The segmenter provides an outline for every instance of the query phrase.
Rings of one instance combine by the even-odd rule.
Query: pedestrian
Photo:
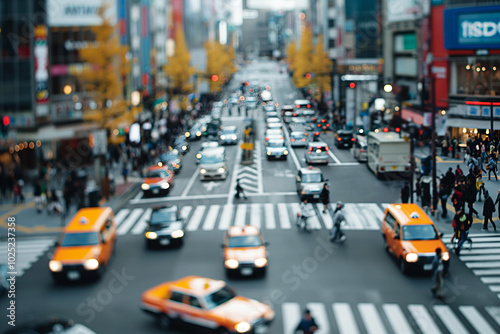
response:
[[[443,281],[443,277],[444,267],[442,257],[442,252],[441,248],[436,248],[435,252],[435,256],[432,262],[433,279],[435,283],[434,287],[431,288],[431,291],[434,297],[436,297],[442,300],[444,297],[442,293]]]
[[[327,205],[328,205],[330,201],[329,196],[329,191],[327,183],[325,183],[320,195],[321,200],[324,206],[323,213],[326,214],[327,210]]]
[[[482,192],[484,196],[485,189],[484,186],[484,181],[482,177],[482,173],[479,173],[479,174],[476,180],[476,188],[479,195],[478,200],[479,201],[481,201],[481,194]]]
[[[240,184],[240,179],[237,179],[236,190],[235,198],[240,198],[240,193],[242,194],[245,200],[247,199],[246,194],[245,194],[243,189],[241,185]]]
[[[37,178],[34,185],[34,190],[33,194],[34,198],[35,206],[37,213],[41,213],[42,211],[42,200],[41,198],[42,194],[41,183],[41,179],[39,178]]]
[[[344,233],[341,229],[341,226],[342,222],[345,222],[345,217],[343,214],[342,209],[344,208],[344,204],[343,203],[339,201],[336,205],[333,218],[333,225],[332,230],[330,234],[330,241],[335,242],[338,240],[342,242],[346,240],[346,237]]]
[[[451,143],[451,149],[452,159],[458,158],[456,156],[457,141],[455,137],[453,137]]]
[[[125,183],[127,183],[127,179],[129,171],[128,168],[127,164],[127,160],[124,160],[123,162],[122,171],[122,175]]]
[[[409,198],[410,194],[410,191],[408,182],[405,182],[404,185],[401,190],[401,197],[402,203],[408,203]]]
[[[482,230],[488,230],[488,221],[490,221],[493,226],[495,233],[496,231],[496,226],[492,219],[493,214],[495,211],[495,205],[492,199],[489,195],[489,193],[486,189],[485,194],[485,200],[483,208],[483,211],[484,221]]]
[[[473,178],[468,178],[467,180],[464,197],[465,202],[468,204],[469,213],[468,214],[472,216],[472,214],[474,214],[478,217],[478,212],[474,209],[473,205],[476,199],[477,192],[476,187],[476,179],[475,177]]]
[[[421,182],[421,175],[419,174],[418,173],[417,177],[415,189],[415,193],[416,193],[417,200],[421,200],[422,191]]]
[[[443,180],[445,184],[446,190],[447,190],[449,195],[451,194],[455,181],[455,176],[451,167],[450,167],[444,177]]]
[[[311,334],[317,331],[318,330],[318,326],[315,320],[312,316],[309,309],[305,309],[304,313],[304,317],[303,317],[298,325],[295,330],[295,332],[300,331],[301,331],[305,334]]]
[[[463,171],[461,170],[460,165],[457,165],[457,167],[455,171],[455,182],[457,182],[459,178],[463,175]]]
[[[469,230],[472,224],[473,220],[472,216],[466,214],[462,211],[458,211],[453,219],[452,226],[454,230],[454,233],[451,239],[452,245],[456,237],[458,240],[458,244],[455,250],[455,254],[458,256],[463,245],[467,240],[469,243],[469,248],[473,247],[472,246],[472,240],[468,236]]]
[[[442,218],[446,218],[447,216],[447,206],[446,208],[447,203],[447,199],[449,195],[446,185],[443,183],[441,183],[440,186],[439,190],[438,195],[440,199],[442,208],[442,212],[441,216]]]
[[[441,155],[447,157],[448,155],[448,148],[449,146],[448,139],[447,137],[443,140],[442,144],[442,148]]]
[[[484,142],[481,145],[481,157],[484,162],[487,159],[486,146]]]
[[[490,156],[490,158],[487,165],[488,173],[488,180],[490,180],[491,173],[492,171],[494,175],[497,181],[498,181],[498,178],[496,172],[497,164],[495,160],[494,161],[493,156]]]
[[[462,209],[464,203],[463,198],[463,193],[460,184],[457,184],[453,191],[453,195],[451,196],[451,200],[453,207],[454,205],[455,212],[457,212],[461,209]]]

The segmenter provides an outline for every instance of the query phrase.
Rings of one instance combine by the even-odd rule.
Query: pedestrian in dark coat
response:
[[[320,196],[322,202],[324,206],[324,208],[323,213],[326,214],[327,210],[327,205],[328,205],[330,201],[329,197],[330,191],[329,193],[328,185],[325,183],[321,193]]]
[[[490,180],[491,173],[492,171],[494,175],[497,181],[498,181],[497,173],[496,172],[497,164],[493,157],[490,157],[490,158],[487,165],[488,169],[488,180]]]
[[[485,191],[485,200],[483,208],[484,221],[483,226],[483,230],[487,230],[488,228],[488,221],[490,221],[493,226],[493,227],[496,232],[496,226],[492,219],[493,214],[495,211],[495,207],[494,203],[492,199],[489,195],[489,191]]]
[[[496,200],[495,201],[494,203],[496,206],[498,202],[498,208],[499,218],[500,216],[500,191],[499,189],[497,196]]]
[[[474,214],[478,217],[478,212],[474,209],[473,205],[476,200],[477,194],[476,182],[476,178],[474,176],[473,180],[472,178],[468,178],[467,180],[464,200],[468,205],[469,212],[468,214],[472,216],[472,214]]]
[[[446,218],[447,214],[447,206],[446,208],[447,203],[447,199],[449,195],[448,192],[446,185],[443,183],[441,183],[440,186],[439,190],[438,195],[440,199],[442,208],[442,212],[441,216],[442,218]]]
[[[410,191],[408,182],[405,182],[405,183],[402,189],[401,190],[401,197],[402,203],[408,203],[409,198],[410,194]]]

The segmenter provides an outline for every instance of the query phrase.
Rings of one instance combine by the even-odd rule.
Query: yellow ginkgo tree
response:
[[[224,85],[236,71],[234,63],[235,61],[235,54],[234,49],[230,46],[224,46],[213,40],[208,40],[204,45],[207,57],[205,77],[208,79],[209,83],[210,92],[215,93],[221,91]]]
[[[167,63],[163,68],[164,71],[171,80],[171,88],[174,95],[183,95],[188,94],[192,91],[193,87],[191,80],[191,78],[196,71],[196,69],[190,65],[191,56],[187,47],[183,30],[182,28],[176,30],[175,43],[175,50],[174,55],[168,58]]]
[[[315,46],[315,51],[312,56],[312,85],[314,85],[316,94],[315,97],[316,100],[323,100],[324,95],[323,93],[331,91],[331,86],[332,64],[328,54],[324,51],[323,40],[322,35],[319,35]]]
[[[289,43],[286,49],[286,52],[287,56],[286,61],[288,64],[288,66],[289,70],[293,72],[295,68],[295,62],[297,50],[295,49],[297,48],[296,43],[297,42],[293,41]]]
[[[305,75],[312,72],[312,52],[313,48],[312,43],[312,32],[310,26],[305,26],[302,31],[300,41],[300,45],[295,58],[294,65],[293,81],[297,88],[304,88],[310,85],[311,79]]]
[[[135,114],[134,110],[129,111],[128,104],[123,96],[124,79],[130,71],[130,65],[126,58],[128,48],[120,44],[116,27],[105,14],[108,6],[104,5],[99,10],[99,16],[101,19],[101,24],[90,28],[95,38],[95,42],[86,44],[86,47],[80,50],[80,57],[85,64],[81,73],[77,75],[78,79],[82,82],[86,92],[96,103],[97,107],[95,110],[86,110],[84,113],[84,119],[98,124],[104,128],[114,128],[117,123],[126,123],[130,124],[134,120]]]

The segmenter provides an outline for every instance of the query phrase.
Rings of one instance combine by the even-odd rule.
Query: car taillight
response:
[[[322,118],[321,123],[325,123],[326,122],[324,118],[323,120]]]
[[[291,142],[295,142],[295,139],[293,138],[292,137]]]
[[[312,145],[310,148],[309,146],[309,151],[310,153],[313,149]]]
[[[318,127],[321,127],[321,124],[317,124]]]
[[[269,139],[269,137],[266,137],[265,140],[268,141]]]
[[[343,138],[339,137],[336,139],[340,142],[342,139]]]
[[[363,153],[367,151],[363,149],[360,149],[360,153],[361,152]]]
[[[302,138],[302,141],[305,142],[307,140],[304,138]]]
[[[304,133],[305,136],[308,136],[308,133]]]
[[[410,169],[407,165],[407,167],[405,167],[405,171],[408,171]]]
[[[355,138],[351,138],[351,141],[354,142],[355,140]]]
[[[296,108],[299,109],[300,109],[300,105],[296,105]]]
[[[383,171],[385,170],[385,167],[380,167],[380,170]]]
[[[297,113],[293,113],[292,115],[293,117],[297,116]]]
[[[281,140],[284,140],[284,137],[281,137]]]
[[[307,104],[307,108],[311,108],[311,105],[309,104]]]
[[[327,152],[329,149],[329,147],[327,146],[325,148]]]
[[[330,127],[330,124],[328,123],[327,122],[326,127]]]
[[[315,122],[316,122],[316,117],[313,117],[312,121]]]

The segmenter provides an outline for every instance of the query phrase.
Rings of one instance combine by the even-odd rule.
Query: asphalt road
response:
[[[120,226],[128,226],[119,237],[116,256],[101,279],[97,282],[55,285],[48,270],[50,249],[19,278],[16,285],[16,318],[19,323],[35,318],[60,315],[73,319],[100,333],[160,333],[152,318],[139,310],[141,292],[157,284],[189,275],[198,275],[227,280],[240,295],[270,302],[276,311],[276,318],[266,332],[290,334],[300,319],[300,312],[306,307],[310,308],[320,325],[319,333],[476,333],[500,332],[500,303],[497,295],[468,266],[468,262],[451,255],[450,275],[445,284],[446,303],[433,299],[430,290],[433,280],[427,275],[402,276],[396,263],[384,250],[378,225],[385,203],[398,202],[402,180],[388,181],[377,180],[364,164],[357,164],[349,151],[333,147],[333,133],[320,135],[332,148],[333,157],[329,165],[320,167],[330,184],[332,202],[340,200],[348,204],[347,242],[340,246],[327,243],[328,216],[322,216],[318,208],[318,229],[307,235],[294,230],[293,221],[295,206],[298,202],[294,180],[298,166],[307,166],[303,160],[304,148],[294,149],[286,161],[266,161],[262,144],[263,114],[259,109],[256,114],[258,142],[254,162],[246,167],[238,164],[241,152],[238,146],[226,146],[231,175],[224,181],[200,182],[194,156],[202,142],[191,142],[191,151],[183,158],[183,166],[169,195],[162,198],[142,198],[140,191],[122,210],[141,210],[141,215],[153,206],[167,203],[180,205],[189,221],[185,244],[181,249],[147,250],[141,230],[123,216]],[[226,221],[231,225],[235,220],[261,224],[265,238],[269,243],[269,267],[266,277],[229,279],[225,277],[220,246]],[[282,105],[291,103],[298,95],[286,75],[277,73],[273,64],[243,70],[237,76],[233,86],[244,80],[260,79],[272,85],[274,99]],[[248,200],[234,200],[232,193],[237,178],[244,180]],[[244,118],[232,113],[223,117],[223,125],[237,125],[242,131]],[[4,295],[0,301],[0,307],[5,310],[9,301]],[[440,221],[444,233],[451,231],[448,222]],[[365,212],[364,218],[356,217],[356,212]],[[8,327],[5,320],[0,325],[2,331]],[[194,332],[178,330],[169,333]]]

